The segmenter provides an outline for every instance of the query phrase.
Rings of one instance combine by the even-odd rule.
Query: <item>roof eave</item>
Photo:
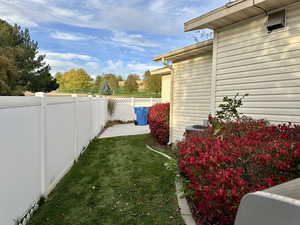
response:
[[[287,5],[299,2],[299,0],[241,0],[237,0],[224,6],[189,21],[184,24],[184,29],[186,32],[189,31],[197,30],[206,28],[215,29],[221,28],[231,24],[233,24],[243,20],[263,14],[266,11],[270,11],[279,8],[287,6]]]
[[[209,40],[191,45],[183,48],[172,51],[153,58],[153,61],[160,61],[164,60],[173,61],[183,59],[193,55],[207,52],[212,51],[213,40],[211,39]]]
[[[171,70],[167,67],[162,67],[164,68],[160,68],[155,70],[150,71],[151,75],[169,75],[171,74]]]
[[[184,24],[184,28],[185,32],[202,29],[207,28],[213,29],[217,27],[212,23],[215,21],[222,18],[253,6],[253,0],[240,0],[238,1],[232,2],[201,16],[195,18],[185,23]]]

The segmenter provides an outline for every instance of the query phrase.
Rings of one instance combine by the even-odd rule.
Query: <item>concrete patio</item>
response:
[[[133,124],[124,124],[116,125],[107,129],[101,134],[99,138],[105,138],[123,136],[129,136],[133,135],[146,134],[150,133],[150,130],[148,125],[146,126],[136,126],[136,125],[132,123]]]

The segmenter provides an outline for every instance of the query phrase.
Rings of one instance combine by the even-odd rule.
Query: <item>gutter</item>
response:
[[[153,57],[153,61],[169,60],[174,57],[183,56],[189,54],[189,52],[197,51],[201,51],[201,49],[206,48],[213,45],[213,39],[211,39],[206,41],[205,41],[190,45],[183,48],[178,49],[173,51],[168,52],[159,56]]]
[[[211,11],[207,13],[190,20],[184,23],[185,31],[189,31],[203,29],[205,28],[216,29],[223,26],[223,22],[224,22],[224,26],[230,24],[226,22],[226,17],[230,17],[230,16],[240,12],[241,11],[246,10],[250,8],[255,8],[265,13],[269,12],[266,9],[261,6],[259,6],[270,0],[235,0],[237,1],[230,2],[221,7]],[[255,16],[255,13],[249,13],[252,14]],[[214,23],[217,22],[216,24]]]

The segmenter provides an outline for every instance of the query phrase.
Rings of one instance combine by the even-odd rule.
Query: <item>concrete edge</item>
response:
[[[196,225],[196,223],[193,217],[192,218],[192,213],[189,206],[186,198],[185,198],[182,186],[183,186],[181,181],[180,180],[176,180],[175,182],[176,192],[177,199],[179,208],[180,209],[180,213],[186,225]],[[165,154],[154,149],[148,145],[146,144],[147,149],[163,156],[169,160],[173,159],[169,156]]]

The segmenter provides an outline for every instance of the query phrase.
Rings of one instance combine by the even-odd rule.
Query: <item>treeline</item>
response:
[[[116,94],[122,88],[124,88],[127,92],[132,93],[138,91],[138,85],[137,81],[141,80],[139,75],[133,74],[129,74],[126,79],[123,87],[120,87],[119,81],[123,81],[122,76],[109,73],[110,74],[105,74],[99,75],[94,79],[83,69],[72,69],[64,73],[59,72],[54,76],[59,84],[59,90],[63,92],[83,92],[87,93],[88,92],[93,93],[110,95],[111,94]],[[157,94],[161,91],[161,76],[151,76],[150,71],[146,71],[144,75],[144,79],[145,91],[153,92]]]
[[[49,92],[58,88],[58,85],[55,79],[50,75],[50,66],[45,63],[45,55],[39,55],[39,50],[38,43],[32,40],[28,29],[22,30],[20,26],[16,25],[12,26],[5,21],[0,19],[0,95],[4,96],[15,95],[24,95],[25,91],[37,92],[41,91],[45,92]]]
[[[123,81],[123,77],[113,74],[105,74],[99,75],[94,79],[83,69],[72,69],[64,73],[58,72],[55,76],[56,79],[59,84],[59,90],[62,91],[84,91],[89,92],[100,93],[100,91],[105,82],[107,82],[110,88],[115,92],[119,89],[119,81]]]

